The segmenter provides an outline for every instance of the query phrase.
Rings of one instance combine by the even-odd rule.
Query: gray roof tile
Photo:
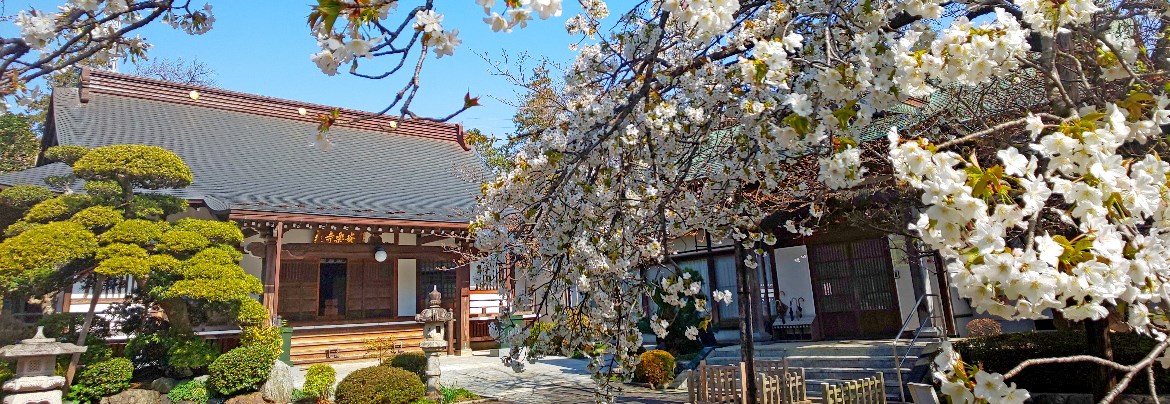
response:
[[[457,171],[480,168],[476,159],[456,142],[346,127],[335,127],[329,132],[336,148],[325,153],[309,146],[317,130],[314,123],[212,108],[95,92],[82,104],[76,89],[56,89],[53,97],[57,142],[94,147],[117,144],[142,144],[158,146],[174,151],[192,168],[195,182],[182,193],[188,198],[216,200],[232,209],[339,216],[454,222],[469,220],[480,185],[456,175]]]

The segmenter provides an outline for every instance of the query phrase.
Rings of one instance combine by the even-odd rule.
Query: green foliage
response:
[[[8,310],[0,314],[0,346],[13,345],[23,339],[30,338],[33,334],[33,330],[23,322],[12,315]]]
[[[305,398],[328,399],[332,394],[333,386],[336,381],[336,372],[333,367],[326,364],[314,364],[307,369],[305,376],[305,381],[302,393]]]
[[[425,393],[425,386],[417,375],[402,369],[384,366],[375,366],[357,370],[351,373],[340,382],[336,391],[336,404],[409,404],[423,397]]]
[[[206,404],[210,398],[210,393],[204,380],[186,380],[176,385],[167,395],[172,403],[177,403],[183,401],[190,401],[196,404]]]
[[[63,341],[76,342],[78,336],[81,328],[84,323],[84,318],[83,314],[75,313],[54,313],[43,316],[36,324],[43,327],[45,336]],[[97,338],[104,338],[110,336],[109,322],[105,319],[101,317],[95,317],[91,323],[90,329],[87,335]]]
[[[259,279],[245,273],[237,265],[236,269],[239,273],[227,274],[221,279],[191,279],[175,281],[163,294],[163,298],[178,297],[183,297],[215,302],[233,302],[248,298],[248,294],[261,294],[264,288]]]
[[[232,222],[227,222],[186,218],[180,220],[174,224],[173,228],[177,230],[190,231],[197,233],[206,238],[212,243],[236,246],[243,242],[244,238],[243,234],[237,225]],[[234,260],[238,261],[238,257]]]
[[[176,374],[192,374],[197,371],[207,368],[219,355],[219,350],[213,345],[196,336],[178,336],[168,340],[167,363]]]
[[[98,232],[111,228],[124,220],[121,212],[107,206],[91,206],[80,211],[73,215],[69,220],[79,224],[93,231]]]
[[[118,257],[129,257],[141,259],[147,259],[151,256],[145,249],[137,245],[121,243],[112,243],[99,248],[95,256],[96,259],[103,260]]]
[[[409,371],[423,377],[424,375],[427,360],[424,354],[420,352],[408,352],[392,356],[382,362],[382,365],[394,367]]]
[[[71,166],[87,154],[91,150],[87,147],[78,145],[58,145],[46,149],[44,155],[46,159],[50,161],[64,163]]]
[[[30,208],[44,201],[54,197],[54,193],[45,187],[28,185],[20,185],[0,190],[0,230],[8,228],[14,223],[18,222]],[[19,231],[13,233],[13,235],[19,234]]]
[[[84,185],[85,193],[108,204],[116,204],[122,196],[123,190],[120,184],[114,181],[87,181]]]
[[[463,388],[449,388],[444,386],[440,388],[440,392],[442,395],[442,403],[452,403],[475,400],[481,399],[482,397]]]
[[[19,171],[33,166],[39,149],[39,141],[33,132],[28,118],[22,115],[7,113],[0,116],[0,173]]]
[[[640,356],[640,361],[635,370],[634,380],[639,382],[648,383],[655,386],[663,385],[673,379],[675,375],[675,359],[669,352],[657,349],[644,352]]]
[[[1082,355],[1089,351],[1085,333],[1077,331],[1056,332],[1046,332],[1012,333],[966,339],[954,342],[954,347],[966,363],[980,365],[987,371],[1005,373],[1023,361],[1029,359]],[[1086,363],[1068,363],[1031,366],[1006,381],[1034,393],[1090,393],[1090,380],[1097,365]],[[1111,333],[1110,337],[1113,348],[1114,360],[1123,364],[1138,363],[1158,343],[1153,338],[1133,333]],[[1160,366],[1154,366],[1157,391],[1170,390],[1170,374]],[[1148,383],[1131,383],[1126,392],[1133,394],[1148,394]]]
[[[131,219],[118,223],[109,230],[103,233],[98,239],[103,243],[123,243],[143,245],[147,245],[152,244],[162,236],[163,232],[167,227],[167,224],[140,219]]]
[[[264,305],[257,301],[252,299],[244,299],[239,302],[236,319],[238,324],[244,327],[252,327],[264,325],[269,321],[269,314]]]
[[[130,275],[140,277],[148,275],[152,267],[152,263],[149,259],[123,256],[109,258],[101,261],[94,269],[95,274],[111,277]]]
[[[82,403],[93,403],[99,401],[101,397],[113,395],[129,388],[134,368],[131,362],[124,358],[114,358],[106,361],[95,363],[85,367],[79,374],[69,392],[69,399]]]
[[[278,357],[283,351],[283,341],[281,335],[281,328],[273,326],[257,326],[253,327],[247,327],[242,330],[240,340],[241,346],[249,346],[267,352],[274,357]]]
[[[132,200],[128,209],[128,216],[135,218],[142,218],[154,220],[162,220],[171,215],[185,211],[189,206],[186,200],[168,195],[153,195],[135,195]]]
[[[39,203],[54,197],[55,195],[52,191],[47,188],[41,186],[27,185],[18,185],[6,189],[0,190],[0,208],[10,208],[20,210],[26,210]]]
[[[75,260],[92,257],[98,248],[97,240],[93,233],[79,224],[68,222],[56,222],[32,228],[24,232],[0,242],[0,281],[14,281],[18,284],[35,282],[53,273],[57,267]]]
[[[74,175],[87,180],[124,180],[135,188],[150,189],[179,188],[189,186],[192,180],[192,172],[178,155],[161,147],[140,145],[114,145],[95,148],[73,163]]]
[[[7,362],[0,362],[0,384],[1,384],[11,379],[15,376],[15,372],[13,369],[13,365]]]
[[[23,221],[16,221],[7,227],[4,232],[3,237],[13,237],[41,225],[37,223],[31,223]]]
[[[211,241],[196,232],[183,230],[176,230],[172,229],[162,234],[155,246],[161,251],[181,254],[190,253],[194,253],[209,246]]]
[[[35,205],[28,210],[22,220],[37,223],[46,223],[58,220],[63,220],[92,205],[92,199],[85,195],[63,195],[48,199]]]
[[[214,391],[224,396],[230,396],[257,390],[266,380],[277,357],[270,349],[261,344],[255,345],[246,345],[235,348],[220,356],[208,367],[209,375],[207,385]]]

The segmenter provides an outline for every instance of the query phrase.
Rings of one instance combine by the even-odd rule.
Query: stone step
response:
[[[780,359],[786,356],[890,356],[894,355],[894,350],[890,345],[882,346],[821,345],[813,345],[815,346],[783,347],[756,347],[754,356],[759,359]],[[717,349],[707,358],[716,357],[741,357],[739,349]],[[909,347],[904,345],[898,347],[897,353],[904,356],[908,349],[911,356],[917,356],[926,345],[920,345]]]

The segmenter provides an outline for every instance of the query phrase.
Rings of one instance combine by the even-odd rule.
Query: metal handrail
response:
[[[922,295],[918,298],[909,315],[906,316],[900,329],[894,339],[892,346],[893,351],[894,367],[897,377],[901,402],[905,402],[905,390],[902,372],[902,368],[910,353],[919,339],[924,328],[929,323],[938,324],[935,320],[944,320],[941,315],[937,315],[930,305],[925,306],[925,311],[927,315],[919,321],[912,338],[908,341],[908,345],[904,354],[899,354],[898,345],[911,322],[912,318],[918,313],[918,309],[928,302],[929,298],[937,299],[940,309],[942,304],[941,296],[933,293],[928,293]]]

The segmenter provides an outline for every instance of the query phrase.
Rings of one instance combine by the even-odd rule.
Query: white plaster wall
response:
[[[398,316],[412,316],[417,314],[416,300],[417,266],[417,259],[398,259]]]
[[[919,320],[914,306],[916,302],[913,286],[908,258],[905,252],[905,240],[904,236],[898,235],[889,235],[887,238],[889,245],[892,263],[894,272],[889,276],[896,276],[895,283],[897,294],[897,300],[899,305],[900,321],[906,320],[907,316],[911,316],[911,324],[918,324]]]
[[[793,299],[804,298],[802,307],[806,316],[815,315],[816,311],[813,298],[813,290],[806,246],[775,248],[775,262],[780,291],[784,292],[784,303],[789,304]]]
[[[240,262],[241,267],[245,270],[245,272],[259,279],[262,279],[263,269],[264,269],[262,256],[255,256],[245,251]],[[259,235],[254,235],[247,238],[243,241],[242,245],[245,246],[255,242],[259,242],[263,243],[264,239]]]
[[[448,247],[457,247],[458,245],[455,240],[456,239],[450,238],[443,238],[445,239],[438,240],[423,244],[425,246]]]
[[[417,237],[415,234],[407,233],[401,233],[399,236],[399,245],[417,245]]]
[[[311,243],[314,235],[314,230],[310,229],[288,229],[282,235],[282,245],[292,244]]]

